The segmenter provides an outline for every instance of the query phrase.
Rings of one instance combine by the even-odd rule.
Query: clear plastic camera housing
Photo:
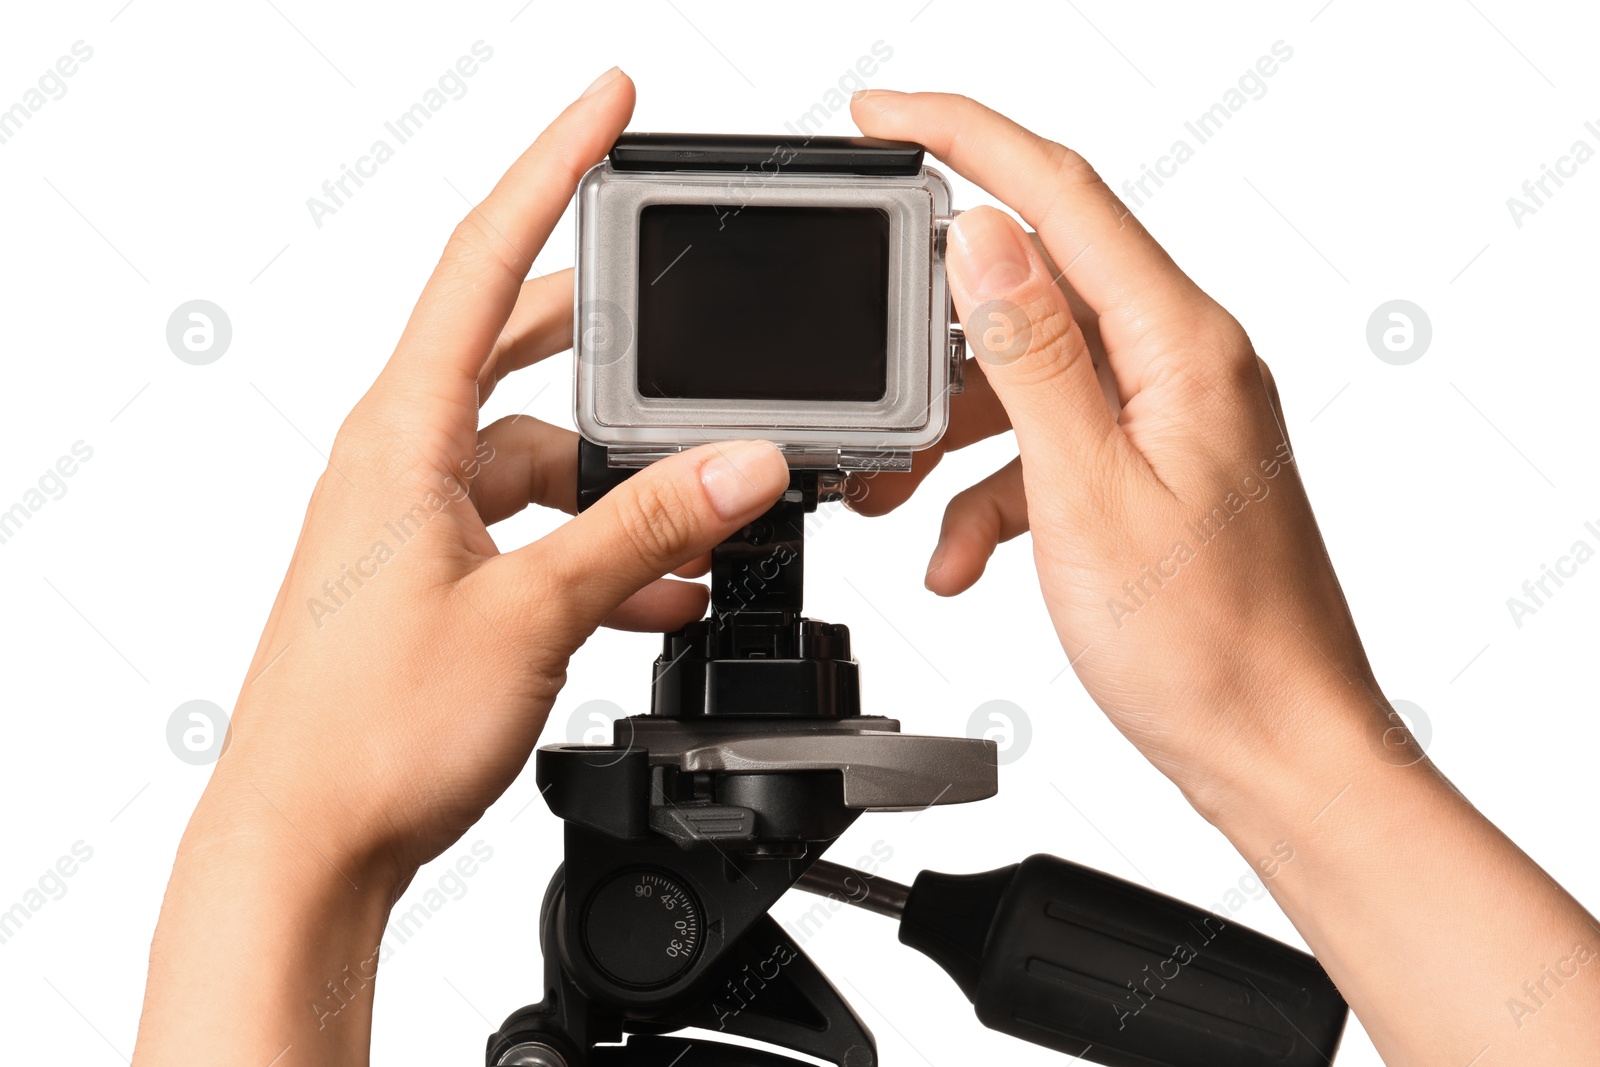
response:
[[[951,214],[951,191],[945,176],[928,167],[905,176],[617,170],[608,159],[589,170],[578,186],[574,350],[576,366],[575,420],[583,437],[607,447],[612,465],[634,465],[707,442],[760,437],[780,445],[792,465],[853,469],[904,469],[912,452],[936,443],[948,427],[949,399],[960,365],[952,357],[949,302],[943,260],[944,225]],[[640,292],[657,280],[641,276],[641,216],[651,205],[702,205],[734,227],[745,208],[871,208],[888,219],[884,385],[882,397],[864,400],[643,395],[640,388]],[[737,357],[762,360],[762,335],[780,329],[792,349],[798,332],[806,349],[822,352],[837,336],[828,306],[810,306],[803,320],[767,323],[750,337],[719,335],[721,344],[739,346]],[[708,338],[720,323],[709,320],[702,325]]]

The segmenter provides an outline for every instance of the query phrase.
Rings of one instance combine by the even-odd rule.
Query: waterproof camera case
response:
[[[815,138],[799,143],[775,136],[624,134],[603,162],[589,170],[578,187],[575,302],[576,424],[585,438],[606,448],[610,466],[636,466],[709,441],[761,437],[778,443],[792,467],[843,470],[906,470],[913,452],[937,442],[947,427],[950,395],[960,390],[965,347],[952,315],[943,262],[944,237],[952,213],[950,188],[943,175],[925,166],[919,145],[865,138]]]

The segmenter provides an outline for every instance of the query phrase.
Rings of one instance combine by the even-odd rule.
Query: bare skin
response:
[[[1030,529],[1042,589],[1060,640],[1085,687],[1112,721],[1254,865],[1287,841],[1295,854],[1267,883],[1392,1067],[1533,1064],[1600,1060],[1600,934],[1592,916],[1458,793],[1414,744],[1374,679],[1295,467],[1270,374],[1239,324],[1187,278],[1081,157],[962,97],[870,91],[854,100],[853,115],[865,134],[916,141],[1013,209],[1039,232],[1037,245],[1012,218],[987,207],[964,213],[953,225],[948,273],[991,400],[978,389],[948,446],[1013,429],[1021,456],[951,501],[929,569],[928,587],[947,596],[971,586],[998,542]],[[898,484],[874,484],[858,507],[879,512],[906,498],[934,458]],[[1109,372],[1115,401],[1108,406],[1096,362]]]
[[[908,475],[875,479],[855,506],[877,514],[907,499],[943,451],[1011,431],[1020,457],[950,502],[926,581],[941,596],[969,588],[998,544],[1028,530],[1053,625],[1083,684],[1112,721],[1253,864],[1293,847],[1268,884],[1393,1066],[1600,1062],[1600,935],[1591,916],[1454,790],[1407,736],[1374,680],[1294,464],[1271,379],[1239,324],[1192,283],[1077,155],[962,97],[869,91],[852,103],[864,133],[916,141],[1019,213],[1038,238],[995,209],[969,211],[953,225],[948,274],[977,357],[947,439]],[[787,481],[781,456],[760,441],[704,448],[657,464],[540,542],[501,554],[487,528],[530,503],[573,509],[573,434],[523,417],[477,429],[479,403],[504,375],[565,348],[571,337],[571,276],[522,281],[586,167],[601,158],[632,114],[633,83],[613,70],[563,113],[453,235],[388,366],[342,427],[234,714],[232,737],[182,841],[154,942],[135,1064],[146,1067],[197,1063],[288,1066],[367,1063],[378,944],[391,906],[420,866],[456,841],[513,780],[530,753],[574,652],[599,624],[669,630],[704,612],[705,588],[663,576],[696,574],[711,546],[771,505]],[[383,533],[400,515],[413,517],[403,543]],[[339,592],[336,612],[317,611],[327,581]]]

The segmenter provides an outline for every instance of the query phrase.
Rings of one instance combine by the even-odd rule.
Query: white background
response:
[[[1592,657],[1600,562],[1585,567],[1519,629],[1505,603],[1600,520],[1595,493],[1593,241],[1600,206],[1600,161],[1589,163],[1519,228],[1505,202],[1600,120],[1592,51],[1600,21],[1586,6],[1468,0],[1114,4],[900,3],[829,5],[471,3],[330,8],[297,0],[228,4],[103,0],[13,9],[0,40],[0,108],[12,105],[79,39],[94,55],[0,152],[5,244],[0,260],[0,511],[16,502],[80,439],[94,455],[0,552],[4,671],[2,910],[81,840],[94,854],[0,951],[5,1061],[115,1065],[132,1052],[149,940],[174,849],[208,771],[175,759],[164,733],[174,707],[197,698],[231,708],[336,426],[384,361],[449,229],[563,104],[614,62],[639,83],[635,130],[777,131],[813,107],[878,40],[894,49],[873,86],[966,92],[1083,151],[1115,186],[1135,177],[1280,39],[1294,57],[1139,213],[1184,266],[1239,317],[1278,376],[1295,445],[1332,553],[1386,692],[1424,709],[1431,754],[1467,795],[1583,901],[1600,902],[1600,865],[1593,855],[1595,712]],[[1000,798],[964,808],[864,817],[832,853],[838,860],[892,848],[884,874],[990,869],[1045,850],[1214,906],[1250,868],[1109,725],[1081,692],[1047,626],[1023,541],[1004,547],[976,590],[947,603],[920,582],[944,499],[1008,458],[1005,438],[946,463],[914,504],[884,521],[836,515],[810,546],[809,611],[853,626],[869,706],[919,732],[962,733],[979,704],[1001,698],[1025,709],[1032,744],[1003,770]],[[446,864],[481,839],[494,856],[382,969],[373,1056],[379,1063],[480,1063],[485,1032],[538,993],[536,906],[558,854],[558,824],[538,800],[530,770],[412,892],[436,886]],[[953,985],[874,915],[837,915],[806,944],[877,1033],[885,1064],[1056,1063],[1060,1058],[981,1029]],[[304,204],[481,39],[494,55],[416,138],[318,229]],[[566,740],[569,715],[590,699],[643,710],[655,640],[606,634],[581,651],[545,738]],[[217,302],[233,321],[232,347],[211,366],[182,364],[165,344],[168,314],[194,297]],[[1432,318],[1432,347],[1408,367],[1381,363],[1364,340],[1368,315],[1391,298],[1414,300]],[[570,425],[570,367],[560,358],[520,375],[495,395],[484,421],[519,409]],[[1300,943],[1269,897],[1238,910],[1242,922]],[[556,517],[529,513],[496,530],[503,547],[537,537]],[[570,263],[570,218],[536,261],[544,272]],[[1353,1022],[1339,1063],[1378,1062]],[[795,916],[811,899],[789,897],[778,913]],[[959,205],[987,199],[958,181]],[[826,132],[855,132],[842,110]]]

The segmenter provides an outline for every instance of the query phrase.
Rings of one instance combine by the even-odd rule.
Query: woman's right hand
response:
[[[953,297],[975,360],[944,449],[1014,428],[1021,456],[950,501],[926,582],[937,594],[954,595],[974,583],[999,542],[1031,529],[1041,586],[1062,646],[1089,692],[1122,731],[1213,820],[1234,778],[1279,771],[1330,729],[1359,733],[1402,752],[1410,742],[1379,693],[1316,525],[1284,431],[1270,375],[1240,325],[1181,271],[1082,157],[961,96],[870,91],[855,98],[854,117],[868,135],[913,140],[1017,211],[1038,232],[1038,247],[1012,218],[990,207],[966,211],[951,225],[947,264]],[[855,494],[857,510],[877,514],[903,501],[931,465],[926,457],[911,476],[883,476]],[[1097,360],[1114,380],[1114,399],[1096,374]]]
[[[973,583],[998,542],[1031,528],[1039,579],[1058,637],[1088,691],[1114,722],[1241,851],[1306,939],[1391,1067],[1482,1067],[1600,1060],[1600,924],[1437,773],[1378,691],[1293,462],[1270,376],[1237,322],[1189,280],[1079,156],[962,97],[869,91],[852,104],[864,133],[916,141],[1013,208],[1037,230],[1044,255],[1010,217],[987,207],[965,212],[952,225],[946,260],[955,303],[977,362],[943,448],[1014,429],[1021,457],[951,501],[926,580],[937,593],[953,594]],[[910,475],[888,476],[853,494],[859,511],[883,511],[909,494],[934,457]],[[1529,991],[1558,971],[1559,983],[1530,999]],[[1096,376],[1096,355],[1109,375],[1106,390]]]

